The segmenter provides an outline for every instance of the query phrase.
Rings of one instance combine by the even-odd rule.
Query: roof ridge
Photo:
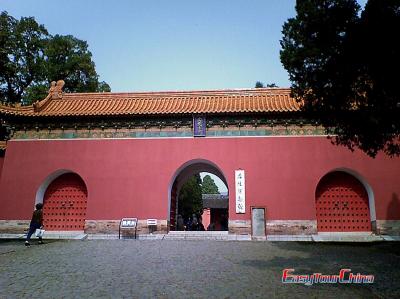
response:
[[[63,93],[60,87],[57,83],[52,88],[46,98],[31,105],[18,108],[4,107],[0,105],[0,115],[14,115],[34,117],[46,116],[51,117],[63,116],[120,115],[140,115],[144,114],[159,115],[177,114],[216,113],[260,113],[283,112],[293,112],[300,111],[300,107],[295,99],[290,96],[290,88],[267,88],[235,89],[200,91],[181,91],[113,93]]]
[[[118,92],[95,92],[73,93],[63,93],[63,99],[65,95],[69,97],[74,96],[94,95],[99,96],[114,96],[118,95],[122,96],[131,95],[169,95],[167,96],[176,95],[192,95],[205,94],[203,95],[212,94],[220,94],[226,93],[230,94],[246,92],[256,93],[272,91],[275,92],[290,92],[290,88],[240,88],[236,89],[226,89],[204,90],[184,90],[150,91],[140,91]]]

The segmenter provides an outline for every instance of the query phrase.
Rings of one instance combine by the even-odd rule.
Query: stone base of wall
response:
[[[85,233],[96,234],[96,233],[103,234],[118,234],[119,230],[119,226],[120,220],[85,220]],[[26,232],[29,228],[30,220],[0,220],[0,234],[21,234]],[[167,233],[168,229],[167,220],[158,220],[157,226],[153,227],[147,227],[147,220],[139,220],[138,223],[137,234],[162,233]],[[122,235],[133,235],[134,230],[130,229],[122,229],[121,232]]]
[[[309,235],[317,233],[317,220],[267,220],[266,223],[266,235]],[[229,220],[229,233],[240,234],[251,234],[251,220]]]
[[[317,234],[317,220],[268,220],[266,223],[266,235],[306,235]],[[96,234],[118,234],[120,220],[85,220],[85,233]],[[385,235],[400,236],[400,220],[377,220],[372,223],[373,232],[379,235]],[[30,220],[0,220],[0,234],[20,234],[26,232],[29,227]],[[139,220],[138,225],[137,233],[140,234],[158,233],[163,234],[168,232],[168,220],[158,220],[157,227],[147,227],[147,220]],[[229,233],[238,234],[251,234],[251,220],[229,220]],[[130,236],[135,232],[131,229],[122,229],[122,235]]]
[[[317,233],[317,220],[267,220],[266,223],[266,234],[269,235],[309,235]]]
[[[377,225],[376,220],[372,221],[371,219],[371,231],[376,234],[377,234]]]
[[[251,221],[249,220],[229,220],[228,227],[229,233],[238,234],[251,234]]]
[[[228,225],[228,227],[229,233],[238,234],[251,234],[251,221],[249,220],[229,220]]]
[[[29,228],[30,220],[0,220],[0,233],[5,234],[21,234],[27,232]]]
[[[386,235],[399,236],[400,234],[400,220],[376,220],[376,233],[382,235]]]
[[[119,228],[120,220],[85,220],[85,233],[94,234],[119,234]],[[137,234],[162,233],[168,233],[168,225],[167,220],[157,220],[157,226],[151,227],[147,226],[147,220],[138,220]],[[132,236],[134,233],[134,229],[121,229],[121,236]]]

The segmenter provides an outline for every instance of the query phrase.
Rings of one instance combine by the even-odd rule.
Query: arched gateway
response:
[[[43,201],[44,205],[43,210],[44,225],[47,231],[77,231],[84,230],[86,216],[87,200],[87,190],[84,182],[76,173],[64,173],[53,180],[47,188],[44,194]]]
[[[335,171],[324,176],[319,183],[316,190],[316,202],[317,224],[318,232],[344,232],[371,231],[371,225],[369,201],[367,192],[362,183],[350,174],[340,171]]]
[[[170,230],[176,230],[178,211],[178,196],[183,185],[189,178],[198,173],[205,172],[213,174],[220,178],[227,187],[227,182],[225,176],[217,165],[210,161],[202,159],[195,159],[185,163],[177,170],[172,178],[169,188],[169,216]],[[220,199],[221,201],[226,200],[226,206],[222,205],[218,207],[211,207],[207,212],[212,214],[210,216],[212,222],[216,222],[216,230],[227,230],[228,214],[228,207],[229,199]],[[222,222],[226,220],[226,228],[219,222]]]

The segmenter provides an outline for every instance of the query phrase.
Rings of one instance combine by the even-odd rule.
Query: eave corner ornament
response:
[[[40,108],[44,106],[48,101],[48,100],[52,99],[53,100],[62,99],[63,92],[62,90],[65,83],[63,80],[59,80],[56,82],[57,81],[52,81],[51,84],[48,94],[48,95],[44,100],[40,101],[36,101],[33,105],[34,111],[36,112],[40,111]]]
[[[61,99],[62,97],[62,89],[65,84],[66,83],[62,80],[58,80],[57,82],[53,81],[51,82],[51,86],[49,90],[49,95],[50,95],[52,99]]]

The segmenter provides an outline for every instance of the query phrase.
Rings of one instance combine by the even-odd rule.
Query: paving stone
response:
[[[34,239],[30,248],[25,248],[22,241],[0,240],[0,298],[268,298],[400,298],[400,272],[395,265],[400,265],[400,244],[396,242],[368,243],[351,243],[268,242],[227,241],[223,242],[203,240],[184,241],[162,240],[59,240],[49,241],[44,245],[37,245]],[[315,272],[326,274],[338,274],[342,267],[352,269],[352,273],[374,274],[376,281],[370,285],[316,284],[311,286],[282,284],[281,280],[282,270],[286,268],[294,268],[297,274],[311,274]]]

